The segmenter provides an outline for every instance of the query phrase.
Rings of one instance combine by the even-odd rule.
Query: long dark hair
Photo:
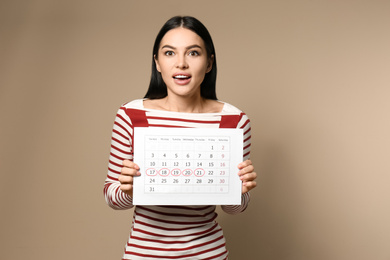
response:
[[[213,57],[214,59],[211,71],[206,74],[201,86],[201,96],[208,99],[217,100],[216,93],[216,84],[217,68],[215,51],[212,39],[207,29],[200,21],[193,17],[189,16],[175,16],[167,21],[160,30],[155,40],[153,50],[151,79],[148,90],[144,98],[155,99],[163,98],[167,96],[167,88],[162,78],[161,73],[157,70],[154,57],[158,58],[158,52],[161,40],[169,30],[181,27],[191,30],[201,37],[205,44],[208,57],[209,58]]]

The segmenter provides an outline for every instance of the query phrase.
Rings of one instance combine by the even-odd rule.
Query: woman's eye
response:
[[[192,51],[188,54],[191,56],[198,56],[199,55],[198,51]]]
[[[175,53],[172,51],[166,51],[165,54],[167,56],[171,56]]]

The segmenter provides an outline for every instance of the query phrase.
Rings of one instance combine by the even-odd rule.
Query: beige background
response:
[[[162,24],[173,15],[192,15],[200,19],[209,29],[215,42],[219,67],[218,94],[220,99],[234,104],[246,112],[252,120],[253,138],[252,158],[259,173],[259,187],[253,191],[250,208],[241,215],[231,216],[221,213],[218,220],[224,228],[231,254],[230,259],[263,260],[390,260],[390,101],[390,0],[313,1],[303,0],[204,1],[56,0],[1,0],[0,5],[0,99],[1,133],[0,137],[1,195],[1,259],[68,259],[120,259],[129,230],[132,211],[113,211],[105,204],[102,190],[107,167],[111,128],[117,108],[123,103],[143,96],[149,83],[152,43]]]

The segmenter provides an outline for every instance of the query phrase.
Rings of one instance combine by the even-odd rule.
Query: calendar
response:
[[[134,127],[134,162],[140,166],[141,176],[134,177],[133,200],[133,205],[241,205],[241,182],[239,178],[237,165],[243,160],[243,129],[191,128],[162,128]]]

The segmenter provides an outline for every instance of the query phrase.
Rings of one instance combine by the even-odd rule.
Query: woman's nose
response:
[[[180,56],[178,55],[176,63],[176,67],[182,69],[188,68],[188,64],[186,60],[186,57],[184,56]]]

